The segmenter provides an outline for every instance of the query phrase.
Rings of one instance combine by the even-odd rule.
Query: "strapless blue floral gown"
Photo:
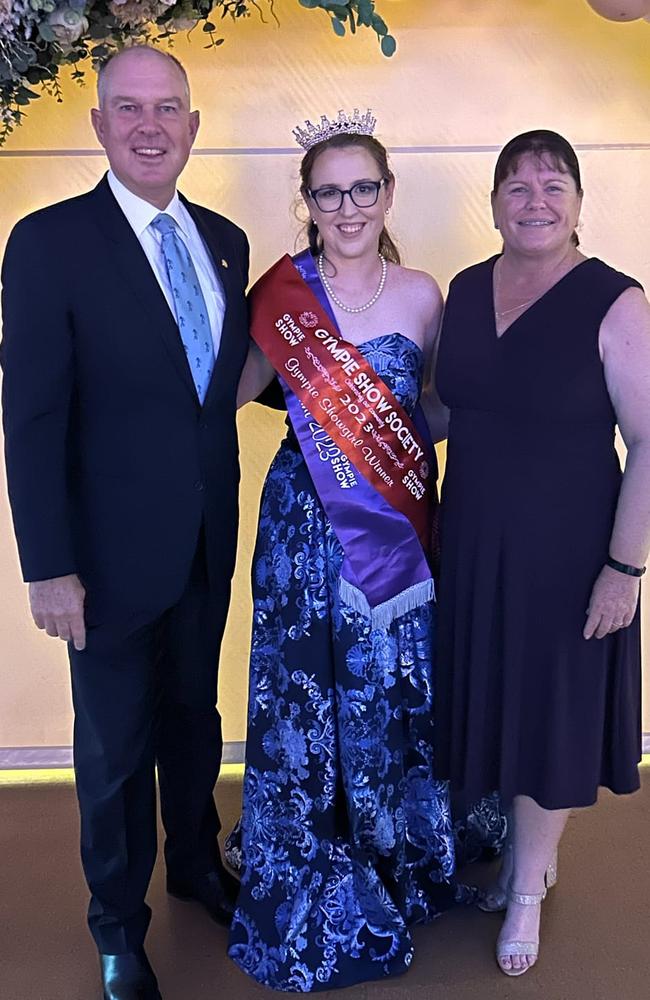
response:
[[[403,616],[388,629],[371,630],[366,620],[339,600],[338,585],[343,552],[321,506],[295,439],[291,431],[274,459],[264,487],[253,571],[254,607],[246,761],[241,828],[230,839],[228,856],[241,870],[241,890],[229,940],[229,956],[256,981],[278,990],[305,992],[341,987],[405,972],[413,953],[408,926],[431,920],[455,902],[471,899],[471,891],[455,883],[455,836],[478,851],[487,844],[500,845],[504,821],[493,798],[484,800],[454,829],[446,783],[434,778],[432,648],[435,609],[429,605]],[[423,360],[419,347],[398,333],[368,340],[359,349],[411,414],[421,392]]]

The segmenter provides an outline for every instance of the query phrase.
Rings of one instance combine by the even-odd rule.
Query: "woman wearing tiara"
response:
[[[269,470],[263,494],[253,570],[254,605],[246,769],[240,842],[241,890],[230,936],[229,954],[240,968],[260,982],[278,990],[309,993],[401,973],[412,961],[411,924],[428,921],[470,892],[454,884],[454,833],[446,785],[432,777],[432,685],[433,583],[427,558],[435,458],[418,403],[434,352],[442,305],[439,287],[429,274],[404,268],[384,224],[393,200],[394,181],[384,147],[371,135],[375,119],[357,113],[295,131],[306,152],[301,164],[302,194],[309,211],[309,248],[292,260],[285,256],[260,280],[251,294],[253,346],[240,384],[240,405],[257,396],[279,370],[289,415],[289,431]],[[493,799],[486,799],[463,831],[465,842],[498,841],[503,835],[501,817]],[[445,434],[442,409],[429,401],[430,425],[436,437]]]

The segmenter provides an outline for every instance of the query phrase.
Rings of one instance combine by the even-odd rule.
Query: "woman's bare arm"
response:
[[[609,556],[622,563],[640,568],[645,565],[650,548],[650,305],[640,289],[631,288],[625,291],[611,307],[601,325],[600,347],[608,390],[615,410],[620,431],[627,448],[627,458],[610,543]],[[629,625],[635,613],[639,594],[639,581],[605,565],[594,585],[585,632],[586,639],[594,635],[599,638],[619,627]]]
[[[435,371],[444,303],[440,290],[436,282],[431,277],[430,301],[428,305],[424,344],[425,363],[423,388],[420,401],[434,444],[447,438],[449,414],[447,409],[442,403],[438,395],[435,385]]]

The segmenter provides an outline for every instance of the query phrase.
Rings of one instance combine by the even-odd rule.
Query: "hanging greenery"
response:
[[[0,146],[21,121],[30,102],[41,96],[35,87],[61,101],[62,93],[58,77],[61,65],[73,66],[72,79],[83,85],[85,74],[83,66],[89,59],[95,67],[119,49],[132,44],[168,42],[178,33],[197,30],[203,33],[205,48],[216,48],[225,42],[219,31],[219,22],[228,17],[234,20],[255,14],[264,18],[265,12],[278,22],[278,0],[0,0]],[[302,7],[325,12],[337,36],[355,32],[359,26],[376,32],[384,56],[392,56],[397,46],[381,16],[376,12],[374,0],[296,0]]]

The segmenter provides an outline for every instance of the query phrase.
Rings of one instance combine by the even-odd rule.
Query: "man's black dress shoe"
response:
[[[162,1000],[158,987],[156,977],[143,949],[134,952],[115,955],[100,955],[104,1000]]]
[[[223,868],[185,881],[177,881],[168,875],[167,882],[167,890],[170,895],[185,901],[195,901],[201,903],[215,921],[221,925],[229,927],[232,922],[237,897],[239,890],[239,882]]]

